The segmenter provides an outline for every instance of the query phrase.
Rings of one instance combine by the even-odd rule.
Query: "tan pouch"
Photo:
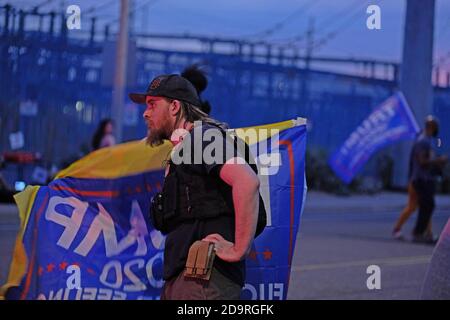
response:
[[[184,277],[195,278],[206,280],[210,279],[213,263],[215,257],[214,244],[210,242],[204,241],[197,241],[190,247],[184,273]]]

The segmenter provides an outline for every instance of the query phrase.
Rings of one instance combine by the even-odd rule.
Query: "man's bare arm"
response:
[[[237,163],[236,157],[226,162],[222,167],[220,171],[220,175],[221,179],[231,186],[235,213],[235,243],[227,241],[218,234],[214,234],[207,236],[204,240],[214,242],[216,247],[216,254],[223,260],[230,262],[236,262],[244,259],[250,251],[256,229],[259,207],[259,180],[256,174],[247,163]]]

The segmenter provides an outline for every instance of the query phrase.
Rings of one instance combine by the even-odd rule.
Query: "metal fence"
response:
[[[309,118],[308,148],[320,148],[330,153],[341,144],[349,134],[370,112],[375,106],[391,95],[397,84],[397,65],[387,62],[302,57],[297,52],[278,50],[267,44],[263,44],[196,37],[189,39],[200,44],[190,50],[169,50],[154,47],[155,39],[164,45],[164,36],[139,35],[130,41],[128,68],[128,85],[127,92],[144,90],[153,77],[162,73],[178,73],[192,63],[202,64],[207,71],[210,82],[203,98],[209,100],[212,106],[212,116],[229,123],[233,127],[246,126],[280,121],[299,116]],[[59,34],[53,30],[27,31],[24,27],[15,29],[3,23],[0,39],[0,151],[10,151],[9,134],[21,131],[26,139],[22,150],[41,152],[43,156],[42,166],[49,168],[53,165],[60,167],[90,151],[90,140],[97,124],[102,119],[110,116],[114,67],[114,43],[107,34],[100,40],[94,41],[94,36],[83,39],[70,38],[62,25]],[[123,135],[125,140],[140,139],[147,133],[141,117],[143,109],[127,102],[125,108],[124,130]],[[314,63],[337,62],[347,64],[368,66],[362,74],[344,74],[314,70]],[[435,89],[434,111],[445,124],[450,118],[450,88]],[[450,140],[450,128],[444,124],[442,134],[446,151],[450,151],[449,147],[445,142]],[[5,171],[9,180],[16,179],[16,168],[11,166]],[[376,76],[376,66],[386,71],[383,76]],[[220,47],[222,43],[232,47],[225,50]],[[174,40],[167,36],[167,44]],[[33,168],[24,168],[28,172]]]

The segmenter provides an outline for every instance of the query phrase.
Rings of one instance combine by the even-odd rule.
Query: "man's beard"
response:
[[[168,127],[168,122],[165,122],[163,126],[159,128],[155,128],[149,129],[147,135],[146,142],[152,146],[158,146],[162,144],[163,144],[164,140],[166,140],[170,138],[170,130]]]

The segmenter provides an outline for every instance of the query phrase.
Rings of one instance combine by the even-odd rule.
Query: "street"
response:
[[[292,268],[288,299],[418,299],[429,261],[433,250],[433,246],[391,239],[391,229],[406,198],[406,194],[386,194],[374,197],[368,196],[356,196],[344,198],[311,192],[308,197],[296,245]],[[0,205],[0,284],[6,281],[13,247],[19,223],[15,205]],[[439,196],[436,210],[433,217],[433,231],[437,235],[450,217],[450,196]],[[381,289],[368,290],[366,283],[369,276],[366,272],[369,265],[378,265],[381,270]],[[404,227],[404,235],[408,238],[415,222],[414,215]]]
[[[339,213],[309,214],[305,210],[296,246],[296,251],[294,257],[288,299],[418,299],[429,261],[433,250],[433,246],[402,241],[392,239],[390,233],[398,212],[369,213],[365,212],[347,214]],[[367,279],[370,275],[365,272],[370,265],[378,265],[381,269],[381,289],[369,290],[366,285]],[[433,220],[433,229],[435,233],[442,229],[450,216],[449,211],[436,211]],[[406,237],[410,236],[415,220],[415,216],[410,219],[404,228]]]

